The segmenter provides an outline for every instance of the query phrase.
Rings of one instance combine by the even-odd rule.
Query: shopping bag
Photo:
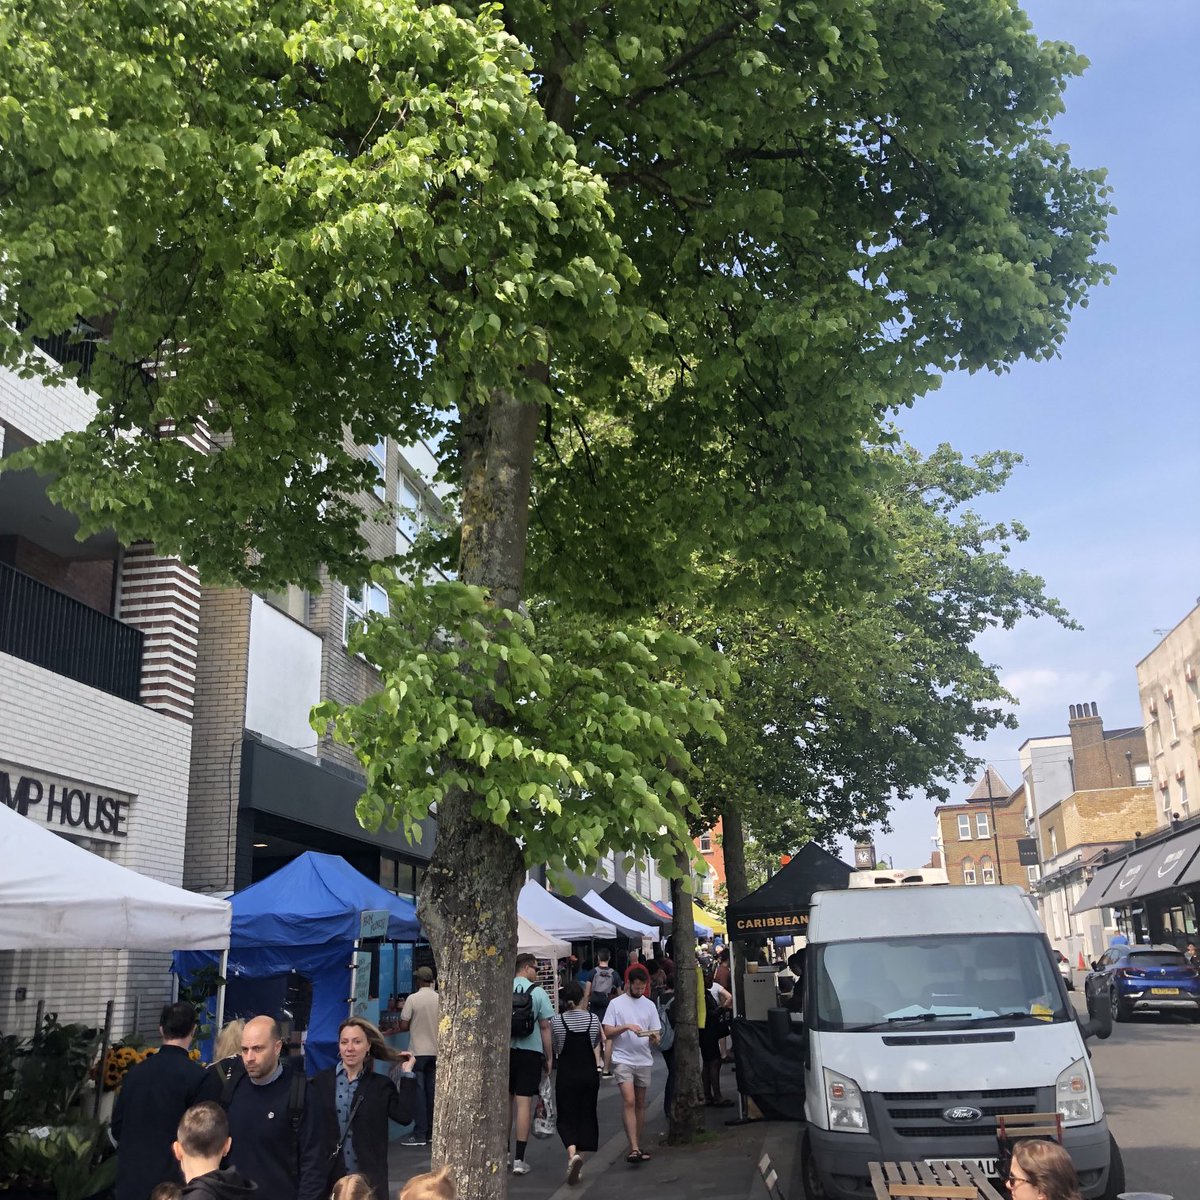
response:
[[[540,1085],[532,1126],[533,1136],[540,1138],[550,1138],[556,1134],[556,1113],[552,1083],[549,1075],[543,1075]]]

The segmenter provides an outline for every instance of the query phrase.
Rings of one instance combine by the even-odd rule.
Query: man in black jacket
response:
[[[179,1002],[164,1006],[160,1018],[161,1049],[130,1070],[118,1094],[111,1125],[112,1135],[118,1144],[118,1173],[115,1192],[117,1200],[147,1200],[154,1187],[163,1182],[184,1182],[172,1149],[179,1121],[187,1109],[199,1101],[218,1097],[219,1084],[200,1064],[189,1059],[189,1050],[196,1024],[196,1011],[190,1004]]]
[[[330,1146],[326,1148],[318,1106],[311,1102],[309,1085],[297,1068],[286,1070],[280,1060],[283,1039],[277,1022],[269,1016],[258,1016],[247,1022],[242,1033],[242,1070],[235,1070],[222,1093],[221,1101],[227,1112],[232,1140],[229,1163],[258,1187],[260,1193],[271,1200],[325,1200]]]

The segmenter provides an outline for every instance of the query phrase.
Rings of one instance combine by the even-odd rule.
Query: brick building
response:
[[[718,895],[718,889],[724,887],[726,880],[722,839],[723,827],[722,822],[719,818],[714,827],[694,840],[696,847],[701,853],[708,867],[707,875],[698,877],[696,885],[696,893],[699,898],[709,900]]]
[[[319,588],[258,595],[243,589],[205,588],[201,592],[195,750],[192,758],[185,886],[202,891],[234,891],[260,879],[307,849],[338,854],[385,887],[410,896],[418,891],[435,838],[434,821],[424,821],[422,842],[410,846],[401,831],[369,834],[356,822],[355,805],[365,786],[361,770],[350,749],[314,733],[307,718],[313,705],[326,698],[353,704],[378,690],[378,673],[361,658],[346,652],[346,635],[357,619],[386,607],[386,594],[373,584],[355,592],[323,573]],[[365,536],[379,559],[407,549],[423,521],[438,511],[438,501],[427,482],[437,470],[431,451],[422,445],[401,450],[388,440],[357,451],[376,465],[378,481],[373,494],[362,497]],[[388,502],[398,506],[394,523],[377,519]]]
[[[103,857],[173,885],[182,883],[199,595],[195,572],[145,546],[122,547],[110,531],[77,541],[78,521],[48,499],[45,480],[32,471],[0,473],[0,691],[5,719],[0,725],[0,799],[27,817]],[[7,1033],[31,1033],[39,999],[62,1020],[102,1020],[106,1000],[114,999],[116,1031],[130,1029],[137,996],[151,1025],[170,987],[168,955],[89,950],[0,952],[0,1027]],[[94,413],[94,400],[74,382],[53,387],[0,370],[0,451],[4,456],[84,426]],[[97,816],[102,796],[121,819],[102,823]]]
[[[981,885],[990,884],[1014,884],[1027,890],[1031,881],[1030,869],[1021,864],[1017,842],[1026,837],[1024,785],[1013,791],[990,763],[964,802],[939,806],[935,811],[937,826],[937,845],[951,884]]]
[[[1029,830],[1037,839],[1040,876],[1034,898],[1050,939],[1077,967],[1080,956],[1088,962],[1103,950],[1113,929],[1112,913],[1102,908],[1078,914],[1074,910],[1099,859],[1134,836],[1154,828],[1155,817],[1144,733],[1138,726],[1106,731],[1094,702],[1070,705],[1065,760],[1070,791],[1056,799],[1043,790],[1036,814],[1033,803],[1026,807]]]

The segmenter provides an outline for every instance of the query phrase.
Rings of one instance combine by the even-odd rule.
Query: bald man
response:
[[[260,1193],[272,1200],[323,1200],[326,1191],[328,1150],[324,1145],[321,1117],[310,1094],[308,1084],[299,1068],[286,1070],[280,1060],[282,1040],[278,1023],[269,1016],[258,1016],[247,1022],[242,1033],[241,1070],[235,1068],[226,1084],[221,1101],[228,1115],[232,1145],[229,1162],[239,1173],[256,1184]]]

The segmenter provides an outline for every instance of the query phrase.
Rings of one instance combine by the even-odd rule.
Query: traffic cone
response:
[[[1086,971],[1086,964],[1081,950],[1078,955],[1078,970],[1082,971]]]

